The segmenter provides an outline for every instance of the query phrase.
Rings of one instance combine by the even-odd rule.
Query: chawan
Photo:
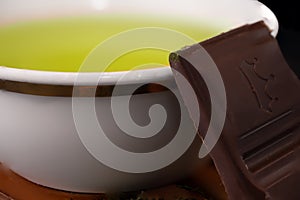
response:
[[[0,161],[20,175],[38,184],[57,189],[78,192],[88,192],[125,191],[152,187],[168,183],[179,179],[199,168],[203,161],[198,158],[198,153],[201,143],[198,138],[194,136],[191,146],[186,148],[181,157],[169,165],[163,164],[155,170],[143,170],[138,167],[143,165],[139,159],[129,161],[129,166],[137,166],[138,171],[119,170],[97,160],[91,153],[91,149],[87,148],[81,137],[83,133],[78,134],[78,125],[74,119],[79,113],[74,113],[74,102],[72,98],[72,86],[76,85],[84,89],[93,86],[95,78],[101,76],[98,92],[94,105],[99,123],[104,126],[109,139],[119,147],[128,151],[147,156],[146,152],[162,149],[173,139],[180,117],[188,118],[186,113],[181,113],[176,110],[178,103],[171,92],[149,87],[134,95],[130,104],[131,117],[143,127],[145,122],[149,122],[149,109],[152,104],[160,104],[166,109],[167,121],[165,126],[158,135],[143,139],[124,134],[116,124],[110,112],[111,100],[110,92],[112,86],[117,83],[125,87],[149,82],[166,84],[173,83],[173,77],[170,68],[166,67],[142,70],[138,70],[122,78],[126,72],[83,73],[84,79],[78,79],[78,73],[35,71],[31,70],[17,69],[1,66],[0,71]],[[167,17],[176,19],[180,18],[195,23],[208,22],[220,27],[220,32],[229,30],[246,24],[264,20],[272,32],[273,36],[277,35],[278,25],[276,18],[270,10],[257,1],[251,0],[145,0],[108,0],[79,0],[71,2],[67,0],[56,1],[46,0],[35,1],[31,0],[27,1],[6,0],[1,2],[0,15],[0,26],[26,20],[74,15],[79,16],[92,14],[96,15],[104,12]],[[120,104],[124,103],[124,97],[131,97],[131,93],[114,96],[114,100]],[[178,134],[185,134],[193,129],[191,121]],[[102,152],[115,161],[116,157],[108,150]],[[89,127],[88,122],[93,121],[90,116],[82,116]],[[160,118],[154,111],[151,119]],[[125,161],[120,158],[120,169]],[[178,149],[184,144],[178,141]],[[77,101],[81,104],[86,101]]]

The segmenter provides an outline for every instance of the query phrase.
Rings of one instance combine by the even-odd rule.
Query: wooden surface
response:
[[[0,200],[11,200],[13,199],[4,194],[0,192]]]
[[[206,172],[195,174],[187,180],[171,185],[151,190],[117,194],[83,194],[73,193],[55,190],[40,186],[24,179],[5,167],[0,162],[0,200],[204,200],[209,199],[224,200],[226,199],[226,195],[224,191],[223,186],[213,166],[207,166]]]

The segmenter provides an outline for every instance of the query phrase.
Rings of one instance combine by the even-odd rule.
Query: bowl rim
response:
[[[9,81],[21,82],[26,83],[47,84],[54,85],[78,85],[86,86],[95,85],[95,79],[99,79],[98,85],[114,85],[118,82],[118,85],[139,84],[150,82],[156,82],[160,83],[161,82],[170,81],[173,76],[171,68],[169,66],[153,68],[149,69],[143,69],[131,71],[104,72],[65,72],[45,71],[22,69],[0,66],[0,80]],[[121,78],[125,76],[126,74],[126,78]],[[80,79],[78,78],[80,75]],[[80,80],[80,82],[77,81]]]

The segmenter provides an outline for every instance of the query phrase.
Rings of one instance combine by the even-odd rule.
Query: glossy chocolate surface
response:
[[[230,199],[237,200],[253,200],[268,199],[281,200],[286,199],[295,200],[300,199],[300,194],[298,190],[300,183],[300,157],[299,153],[300,139],[300,81],[287,64],[275,39],[270,35],[270,31],[262,21],[251,25],[247,25],[198,44],[183,49],[170,55],[171,66],[182,74],[189,81],[196,93],[200,105],[190,105],[189,97],[182,95],[187,108],[192,113],[195,106],[199,106],[201,111],[201,120],[199,131],[200,137],[205,138],[205,131],[210,119],[210,97],[202,77],[188,61],[195,58],[195,53],[201,48],[205,49],[218,67],[225,86],[227,99],[227,107],[225,125],[218,143],[210,153]],[[178,76],[174,72],[175,80],[179,85]],[[200,67],[204,63],[198,63]],[[181,86],[181,93],[184,93]]]

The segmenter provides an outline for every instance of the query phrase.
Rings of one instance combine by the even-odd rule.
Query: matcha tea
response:
[[[80,17],[65,18],[26,22],[13,24],[0,27],[0,66],[4,66],[16,68],[38,70],[49,71],[72,72],[78,71],[82,63],[88,54],[100,43],[112,36],[121,32],[137,28],[150,27],[160,27],[175,30],[185,34],[193,39],[197,41],[202,41],[217,34],[221,30],[202,24],[188,23],[177,20],[151,19],[145,19],[136,17],[112,16],[106,16]],[[143,49],[128,53],[115,60],[106,71],[120,71],[129,70],[134,67],[150,63],[159,63],[166,66],[168,65],[168,58],[169,52],[163,50],[153,49]],[[106,55],[120,47],[117,45],[111,49],[107,49]],[[101,69],[96,69],[93,71],[101,71]],[[178,46],[177,49],[183,48]],[[155,65],[150,66],[155,68]]]

